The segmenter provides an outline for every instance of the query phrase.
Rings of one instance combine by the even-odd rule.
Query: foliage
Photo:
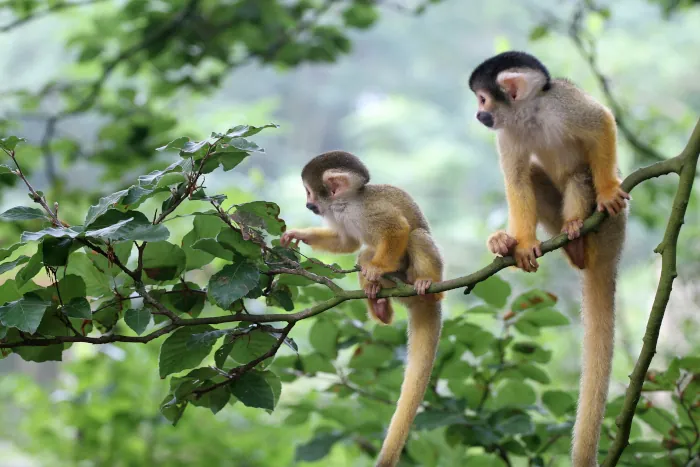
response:
[[[314,413],[324,420],[310,439],[296,449],[296,461],[324,460],[337,442],[352,442],[368,455],[376,454],[385,421],[390,418],[403,376],[406,340],[405,327],[370,325],[360,301],[317,317],[309,331],[310,349],[301,351],[289,334],[296,323],[341,302],[329,296],[344,291],[334,282],[349,272],[312,260],[302,261],[297,251],[280,247],[275,238],[287,229],[276,204],[258,200],[224,208],[226,197],[205,192],[204,176],[219,167],[231,171],[246,157],[263,150],[248,138],[276,124],[257,127],[240,125],[201,141],[178,138],[159,149],[178,152],[181,157],[166,168],[140,177],[137,185],[104,197],[87,211],[83,225],[70,226],[60,219],[57,204],[52,210],[43,194],[34,190],[21,171],[21,139],[11,136],[0,140],[0,148],[14,164],[10,172],[25,182],[32,200],[44,209],[17,206],[0,215],[1,219],[34,226],[35,230],[22,233],[20,242],[1,251],[6,269],[24,266],[1,287],[0,344],[4,357],[13,352],[29,362],[60,360],[72,343],[148,342],[164,336],[159,353],[159,376],[170,381],[160,405],[162,416],[176,426],[190,405],[209,409],[214,415],[235,402],[272,413],[281,399],[282,383],[309,379],[322,382],[323,405],[304,400],[290,405],[286,425],[303,423]],[[529,465],[543,465],[551,459],[568,459],[571,427],[577,395],[554,387],[545,366],[554,353],[537,342],[541,333],[570,323],[556,308],[557,296],[537,289],[512,297],[511,285],[494,275],[469,290],[480,302],[456,318],[446,319],[432,381],[414,428],[418,434],[407,444],[406,463],[436,465],[469,461],[478,465],[511,465],[512,459],[525,459]],[[635,439],[621,460],[656,466],[661,458],[693,457],[699,436],[695,411],[700,405],[694,386],[697,358],[676,360],[667,372],[649,375],[648,390],[674,390],[678,417],[648,404],[640,409],[642,424],[659,431],[658,413],[662,413],[664,442]],[[177,244],[164,224],[184,202],[208,203],[212,208],[190,214],[192,230]],[[298,313],[250,314],[250,304],[264,300],[266,306],[292,312],[297,304],[317,304]],[[160,210],[150,216],[138,209],[160,195]],[[52,282],[44,288],[32,280],[44,268]],[[188,279],[186,275],[211,268],[202,284]],[[8,260],[35,242],[38,247],[33,255]],[[284,344],[293,352],[276,357]],[[619,398],[607,414],[618,413]]]

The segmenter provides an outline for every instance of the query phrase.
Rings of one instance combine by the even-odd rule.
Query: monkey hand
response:
[[[364,287],[364,290],[366,294],[369,299],[375,300],[382,287],[380,283],[378,282],[367,282]]]
[[[374,265],[370,263],[371,264],[365,265],[361,265],[361,273],[368,281],[373,282],[379,281],[382,275],[389,272],[393,272],[391,270],[387,270],[378,266]]]
[[[569,240],[574,240],[580,237],[580,230],[583,226],[583,219],[577,218],[565,222],[562,229],[562,233],[566,233]]]
[[[619,184],[615,184],[609,188],[600,191],[597,197],[597,210],[602,212],[605,211],[611,216],[616,215],[623,211],[626,205],[626,201],[631,199],[629,194],[625,192],[620,188]]]
[[[527,242],[519,242],[514,251],[513,256],[516,262],[517,267],[527,272],[536,272],[539,266],[536,258],[542,256],[541,247],[541,242],[534,240]]]
[[[294,246],[298,246],[300,240],[308,245],[311,241],[311,234],[305,232],[301,230],[287,230],[280,238],[280,245],[284,247],[288,246],[292,243],[294,243]]]
[[[512,253],[513,248],[517,245],[517,241],[504,231],[498,231],[490,236],[487,242],[488,249],[494,254],[501,256],[506,256]]]

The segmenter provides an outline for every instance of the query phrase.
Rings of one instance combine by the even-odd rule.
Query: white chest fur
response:
[[[359,241],[365,243],[362,233],[365,230],[362,228],[364,220],[361,207],[356,203],[334,203],[331,207],[330,211],[327,217],[328,222],[335,227],[339,231],[344,232],[346,235]]]

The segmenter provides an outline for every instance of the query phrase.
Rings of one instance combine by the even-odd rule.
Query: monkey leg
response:
[[[424,229],[416,229],[410,232],[407,248],[408,266],[406,272],[407,280],[412,283],[419,295],[425,295],[426,291],[433,282],[438,282],[442,280],[443,264],[440,253],[429,232]],[[444,293],[441,292],[436,294],[431,294],[433,300],[438,300],[444,299]]]
[[[378,281],[369,281],[362,274],[358,274],[360,285],[368,296],[367,304],[369,318],[377,320],[383,324],[391,324],[394,314],[393,306],[390,299],[386,298],[375,298],[383,286],[388,288],[395,285],[394,283],[385,279],[381,279]],[[370,249],[364,249],[358,257],[358,263],[362,266],[369,263],[374,255],[374,251]]]
[[[590,174],[587,170],[572,174],[567,181],[564,191],[563,198],[562,215],[564,220],[562,231],[567,234],[570,241],[564,248],[565,252],[569,258],[572,265],[580,269],[585,269],[586,265],[586,244],[587,240],[581,236],[580,231],[583,225],[583,220],[594,210],[595,204],[595,192]]]

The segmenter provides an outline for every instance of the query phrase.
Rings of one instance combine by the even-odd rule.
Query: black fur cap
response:
[[[551,86],[550,82],[551,78],[548,69],[535,57],[524,52],[514,51],[507,51],[494,56],[486,60],[476,67],[470,76],[469,81],[470,89],[474,92],[480,89],[487,90],[496,100],[507,101],[507,98],[496,82],[498,74],[506,70],[514,68],[526,68],[536,70],[542,72],[546,78],[546,83],[543,88],[544,91],[548,90]]]
[[[322,182],[322,176],[325,171],[332,169],[346,169],[355,173],[364,179],[364,184],[368,183],[370,179],[370,175],[368,169],[357,157],[350,153],[343,151],[330,151],[315,157],[305,165],[302,171],[301,176],[309,185],[320,193],[325,191]]]

